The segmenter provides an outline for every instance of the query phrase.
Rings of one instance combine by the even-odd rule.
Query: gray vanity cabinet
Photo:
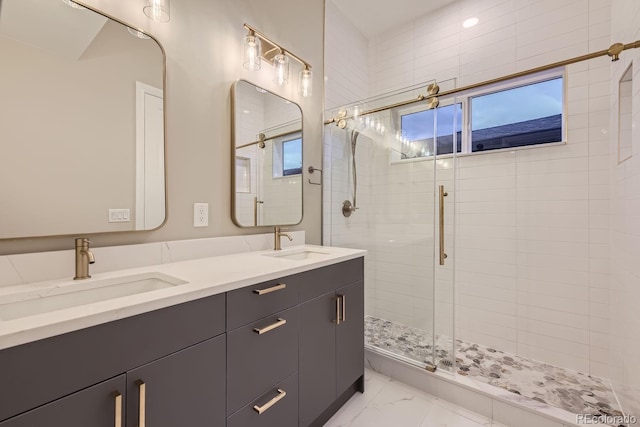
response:
[[[320,274],[322,281],[318,284],[314,278],[306,292],[302,287],[300,293],[314,297],[300,305],[299,384],[300,403],[299,412],[299,426],[322,425],[356,390],[363,391],[364,355],[364,287],[362,258],[327,268]],[[334,289],[319,296],[313,295],[320,289],[329,287]]]
[[[65,397],[0,423],[0,427],[36,427],[40,426],[55,427],[111,427],[118,425],[115,418],[122,415],[124,409],[125,375],[120,375],[116,377]],[[120,414],[116,414],[116,408],[120,410]]]
[[[140,420],[145,419],[147,425],[156,427],[196,426],[221,427],[225,426],[225,383],[226,341],[224,336],[219,336],[127,372],[127,426],[134,427],[145,424]]]
[[[137,381],[142,379],[146,384],[146,415],[152,426],[206,425],[212,427],[225,426],[225,359],[226,355],[225,318],[225,294],[220,294],[129,317],[14,347],[0,350],[0,421],[0,427],[72,427],[91,427],[110,426],[138,426],[138,398],[140,391]],[[122,396],[122,418],[119,424],[115,423],[116,392]]]
[[[339,396],[344,392],[357,380],[361,377],[364,370],[364,284],[362,280],[351,285],[338,289],[336,293],[341,304],[343,304],[340,324],[336,326],[336,367],[337,395]]]

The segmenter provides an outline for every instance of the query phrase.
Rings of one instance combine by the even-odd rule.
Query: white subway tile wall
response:
[[[611,281],[608,301],[610,313],[609,358],[612,368],[612,379],[624,411],[640,417],[640,340],[638,336],[640,329],[640,311],[638,306],[640,301],[640,125],[640,50],[636,49],[625,52],[611,68],[610,83],[612,93],[617,94],[619,80],[626,69],[633,63],[632,101],[632,129],[630,153],[631,157],[622,163],[618,163],[618,128],[614,126],[611,133],[610,156],[609,160],[611,173],[610,177],[611,199],[610,223],[611,231]],[[615,0],[612,6],[612,40],[626,42],[640,39],[640,2],[632,0]],[[592,331],[598,334],[593,338],[605,341],[603,330],[606,325],[598,324]],[[611,108],[615,115],[618,105],[617,95],[611,98]],[[618,124],[617,118],[613,114],[610,122]]]
[[[359,210],[346,220],[340,212],[342,201],[352,197],[351,158],[348,133],[332,125],[325,127],[325,244],[369,249],[366,299],[367,314],[430,330],[435,320],[436,332],[450,335],[455,302],[455,336],[594,375],[609,377],[609,259],[610,197],[613,179],[623,180],[630,189],[620,196],[636,207],[634,219],[630,205],[621,210],[620,229],[621,259],[640,259],[638,248],[632,248],[632,234],[637,247],[639,181],[638,155],[620,166],[627,172],[609,178],[610,162],[618,157],[610,152],[611,66],[607,57],[567,66],[566,83],[567,145],[458,157],[453,176],[451,158],[446,168],[439,163],[436,179],[431,161],[390,164],[385,143],[360,136],[356,150]],[[509,0],[460,0],[367,41],[330,1],[326,5],[326,105],[329,109],[434,79],[440,81],[455,78],[459,87],[606,48],[611,44],[612,0],[569,0],[537,1]],[[446,208],[447,215],[455,215],[455,229],[446,228],[447,242],[455,241],[455,253],[451,250],[446,268],[431,266],[434,254],[434,186],[445,184],[450,194]],[[461,28],[463,19],[477,15],[479,24],[469,29]],[[623,277],[629,284],[640,275],[636,268]],[[640,346],[624,350],[640,359]],[[628,34],[621,41],[635,40],[639,35]],[[638,92],[638,78],[634,79],[634,90]]]

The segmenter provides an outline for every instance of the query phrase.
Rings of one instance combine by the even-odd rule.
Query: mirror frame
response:
[[[243,79],[238,79],[231,85],[231,148],[230,158],[231,167],[230,171],[231,179],[230,205],[232,222],[239,228],[259,228],[279,226],[295,226],[301,224],[304,218],[304,124],[304,113],[302,107],[296,102],[274,93],[272,91],[265,89],[250,81]],[[242,82],[247,83],[281,99],[291,102],[299,108],[301,116],[300,122],[301,124],[300,132],[302,136],[302,164],[300,189],[301,193],[300,220],[296,223],[288,223],[264,225],[242,225],[238,220],[236,214],[236,145],[237,141],[236,134],[236,107],[238,103],[237,94],[237,85]]]
[[[137,31],[147,36],[155,42],[160,49],[162,56],[162,73],[163,95],[163,141],[164,159],[163,163],[164,171],[164,212],[165,210],[164,220],[156,227],[150,229],[138,230],[96,231],[80,231],[76,233],[64,234],[53,234],[7,237],[6,238],[0,237],[0,241],[12,241],[24,239],[55,237],[63,237],[83,235],[102,235],[109,234],[142,233],[155,231],[161,228],[167,223],[168,217],[168,190],[167,167],[167,103],[166,99],[167,83],[167,58],[164,46],[159,41],[156,37],[137,27],[129,24],[104,12],[98,10],[82,1],[78,1],[74,0],[74,2],[83,7],[106,18]]]

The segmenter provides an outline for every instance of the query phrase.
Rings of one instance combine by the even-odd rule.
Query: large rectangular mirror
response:
[[[0,56],[4,58],[0,70],[0,238],[12,238],[155,229],[165,221],[164,99],[165,59],[163,50],[154,39],[121,23],[71,1],[51,0],[0,0]]]
[[[302,111],[298,105],[244,80],[238,80],[232,87],[233,136],[232,141],[232,218],[235,224],[241,227],[284,225],[294,225],[300,223],[303,215],[302,204],[302,150],[303,146]]]

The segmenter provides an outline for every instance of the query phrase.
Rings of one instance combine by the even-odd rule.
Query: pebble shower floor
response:
[[[575,414],[612,415],[622,415],[617,400],[608,380],[565,369],[477,344],[455,340],[456,374],[469,377],[500,388],[535,401],[562,409]],[[431,334],[425,331],[371,316],[365,316],[365,341],[366,345],[385,350],[419,362],[431,361],[433,353],[434,341]],[[439,369],[451,371],[452,367],[450,362],[452,345],[450,337],[435,336],[435,358]]]

